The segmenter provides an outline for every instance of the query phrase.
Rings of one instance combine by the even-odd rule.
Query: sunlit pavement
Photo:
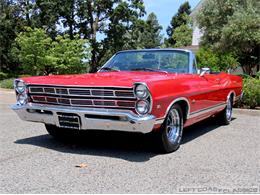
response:
[[[147,135],[103,132],[85,133],[80,140],[67,141],[63,142],[55,140],[45,132],[44,125],[22,121],[18,117],[10,108],[10,104],[15,102],[14,91],[0,89],[0,193],[152,193],[195,192],[220,192],[225,190],[231,192],[259,192],[260,182],[260,111],[245,111],[235,110],[233,120],[229,126],[220,126],[215,123],[214,119],[208,120],[185,130],[183,142],[179,150],[170,154],[158,154],[152,141]],[[82,164],[85,166],[75,167]]]

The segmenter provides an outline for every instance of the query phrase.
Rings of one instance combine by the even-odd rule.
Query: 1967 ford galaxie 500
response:
[[[44,123],[48,132],[54,137],[58,137],[69,131],[73,133],[84,130],[111,130],[147,133],[153,132],[156,136],[158,147],[165,152],[175,151],[180,145],[183,128],[191,125],[209,117],[216,116],[222,124],[229,124],[232,117],[232,106],[242,95],[242,79],[238,76],[222,73],[213,73],[208,69],[197,70],[195,56],[191,51],[178,49],[151,49],[147,50],[138,50],[122,51],[115,54],[98,72],[93,74],[40,76],[16,79],[14,84],[17,97],[17,103],[11,107],[23,120]]]

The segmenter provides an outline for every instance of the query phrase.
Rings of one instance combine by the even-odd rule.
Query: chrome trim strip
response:
[[[173,105],[174,104],[179,101],[183,100],[186,101],[187,105],[188,105],[188,109],[186,114],[187,118],[189,117],[190,113],[190,104],[187,98],[183,97],[179,97],[179,98],[173,100],[168,107],[164,116],[165,119],[170,109]]]
[[[203,114],[205,114],[209,112],[211,112],[217,110],[221,108],[225,108],[226,104],[227,103],[222,103],[209,107],[196,111],[195,111],[191,113],[190,114],[188,118],[189,119],[199,116]]]
[[[155,124],[162,124],[164,122],[165,118],[157,118],[155,122]]]
[[[38,86],[43,87],[48,86],[59,87],[63,88],[61,87],[65,88],[63,87],[72,87],[79,88],[77,87],[81,88],[79,87],[86,88],[94,88],[92,87],[97,88],[119,88],[132,89],[132,87],[124,86],[114,86],[116,85],[112,86],[95,86],[91,85],[93,86],[83,85],[62,85],[46,84],[35,84],[31,83],[30,85],[30,83],[26,85],[31,86]]]
[[[51,104],[60,105],[69,106],[86,107],[101,107],[120,108],[124,108],[135,109],[135,106],[131,107],[124,106],[120,106],[119,107],[118,102],[122,102],[137,103],[134,101],[128,100],[130,101],[125,100],[103,99],[82,99],[64,98],[49,96],[47,96],[31,95],[31,99],[32,98],[34,103],[44,103],[46,105]],[[71,101],[75,101],[75,100],[84,101],[84,100],[88,100],[92,102],[91,105],[75,104],[71,103]],[[97,105],[96,106],[95,101],[113,102],[115,103],[115,106],[107,105]],[[70,101],[70,104],[66,104],[62,103],[59,102],[59,99],[63,99],[68,100]],[[55,102],[51,102],[47,101],[47,98],[55,98],[57,100],[55,104]],[[39,97],[44,98],[44,102],[42,101],[36,100],[35,97]]]

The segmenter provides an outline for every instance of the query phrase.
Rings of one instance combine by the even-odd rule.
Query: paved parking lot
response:
[[[105,132],[85,133],[78,142],[74,140],[63,142],[55,140],[46,133],[44,125],[22,121],[18,117],[8,106],[15,101],[14,92],[0,89],[0,193],[153,193],[196,192],[260,192],[260,111],[242,111],[236,110],[231,125],[227,126],[219,126],[211,119],[186,129],[181,147],[177,152],[164,155],[156,153],[149,137],[138,134],[109,133]],[[84,167],[80,168],[75,167],[83,163]]]

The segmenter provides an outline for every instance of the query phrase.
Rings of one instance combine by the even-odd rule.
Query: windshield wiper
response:
[[[103,67],[100,69],[100,71],[104,70],[109,71],[113,71],[118,72],[120,71],[109,67]]]
[[[133,71],[145,71],[158,72],[163,72],[167,73],[167,71],[165,71],[157,69],[154,69],[142,67],[140,68],[135,68],[130,70]]]

